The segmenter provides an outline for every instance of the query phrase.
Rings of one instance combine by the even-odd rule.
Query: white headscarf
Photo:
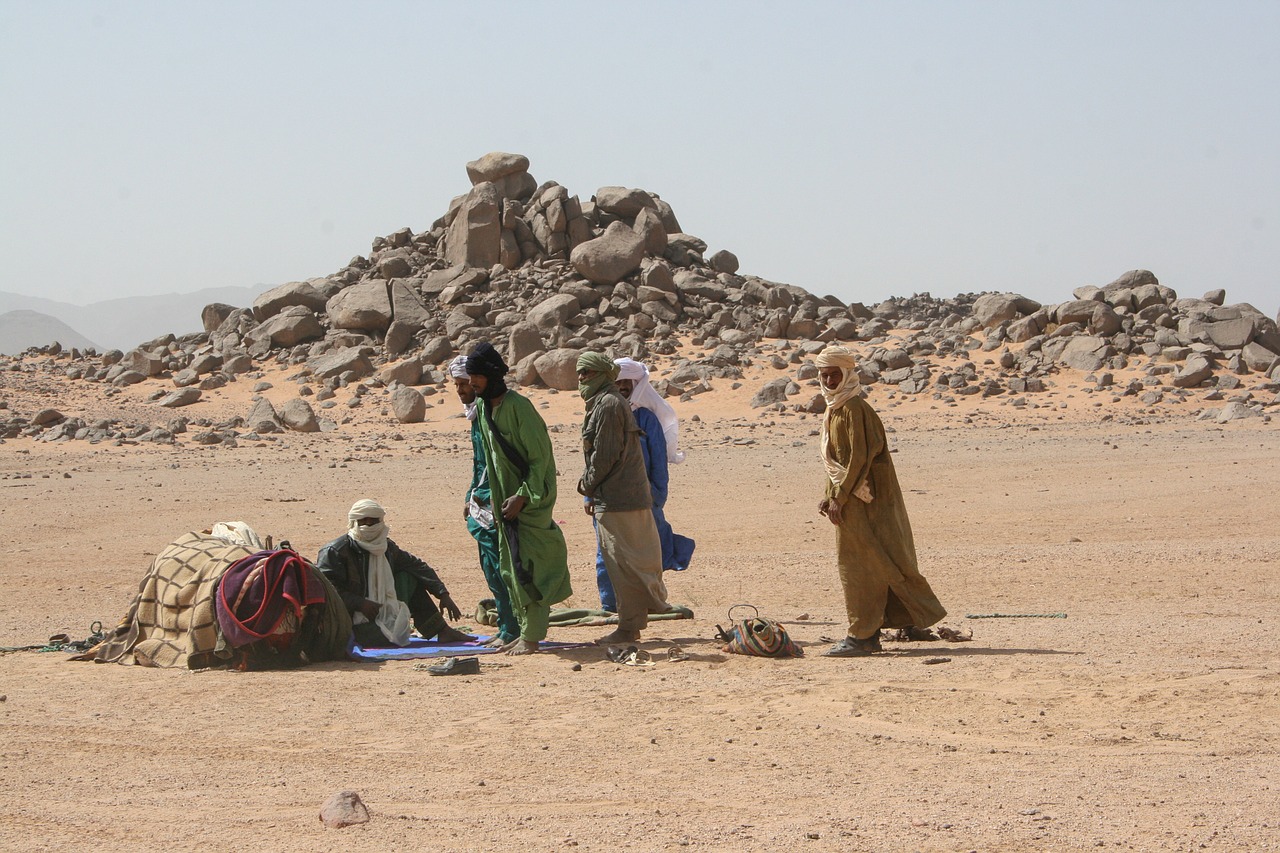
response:
[[[685,459],[685,453],[679,450],[679,422],[673,407],[654,390],[649,381],[649,371],[646,365],[627,357],[613,360],[619,367],[618,378],[631,380],[635,383],[629,401],[632,409],[643,408],[650,410],[658,419],[663,431],[667,446],[667,459],[670,464],[681,464]]]
[[[842,380],[834,390],[828,389],[824,383],[820,386],[827,405],[820,434],[820,454],[832,483],[838,488],[844,481],[848,473],[848,467],[835,460],[829,452],[830,433],[829,428],[833,412],[859,394],[860,388],[856,359],[852,351],[843,346],[832,345],[825,348],[816,358],[818,368],[835,367],[842,370]],[[870,501],[869,488],[865,495],[857,495],[865,501]]]
[[[257,533],[243,521],[234,521],[232,522],[218,522],[211,528],[211,535],[229,542],[249,548],[255,551],[263,550],[264,546]]]
[[[354,544],[368,553],[369,557],[366,598],[382,605],[375,620],[378,627],[391,642],[402,647],[408,644],[411,630],[408,606],[397,598],[392,570],[386,556],[389,528],[383,520],[374,525],[361,526],[357,523],[359,519],[368,517],[385,518],[385,510],[376,501],[366,499],[355,502],[348,514],[348,536]],[[368,621],[358,610],[352,617],[353,624],[362,624]]]
[[[467,355],[459,355],[450,362],[448,370],[451,377],[455,379],[467,379],[469,374],[466,369]],[[474,420],[477,411],[475,401],[469,404],[464,404],[464,410],[468,420]]]

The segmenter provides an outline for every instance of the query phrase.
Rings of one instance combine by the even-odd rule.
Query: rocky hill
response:
[[[203,307],[201,333],[160,336],[127,352],[66,352],[56,367],[69,379],[120,387],[163,377],[171,391],[154,395],[158,405],[178,409],[266,364],[289,364],[300,394],[280,412],[268,403],[207,439],[214,442],[239,429],[316,431],[323,426],[307,398],[326,404],[343,388],[388,393],[396,419],[408,423],[423,418],[423,387],[443,384],[443,363],[484,339],[503,351],[520,386],[576,389],[574,362],[586,347],[644,359],[675,359],[655,388],[669,396],[691,396],[742,377],[743,365],[765,362],[787,373],[761,387],[751,405],[821,411],[821,396],[792,400],[812,378],[811,356],[831,341],[847,342],[860,353],[863,384],[907,396],[927,395],[947,405],[966,397],[1005,396],[1022,406],[1052,385],[1058,371],[1080,371],[1096,392],[1152,407],[1195,400],[1240,417],[1268,414],[1280,389],[1280,334],[1275,321],[1248,304],[1228,304],[1223,290],[1182,298],[1145,269],[1128,272],[1106,285],[1080,287],[1061,303],[1046,306],[1014,293],[963,294],[944,299],[920,294],[863,306],[739,272],[736,256],[683,231],[673,210],[657,194],[635,188],[601,187],[586,201],[555,182],[536,182],[523,156],[495,152],[466,165],[472,187],[424,232],[406,228],[374,240],[370,252],[327,276],[280,285],[242,307],[217,302]],[[67,428],[58,412],[39,423],[18,416],[0,427],[2,435],[108,437],[79,423]],[[56,369],[32,359],[8,364],[9,371]],[[173,440],[172,430],[157,428],[157,440]]]

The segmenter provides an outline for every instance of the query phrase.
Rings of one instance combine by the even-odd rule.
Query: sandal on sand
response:
[[[622,663],[629,657],[633,657],[637,655],[638,651],[637,647],[633,645],[623,646],[617,645],[607,647],[605,654],[606,658],[611,661],[617,663]]]
[[[940,625],[937,629],[938,635],[944,640],[950,642],[964,642],[971,641],[973,637],[972,630],[965,631]]]
[[[846,637],[826,651],[821,656],[840,657],[859,657],[868,656],[882,651],[878,635],[862,640],[851,637]]]
[[[907,627],[895,629],[890,636],[890,640],[901,642],[925,642],[936,641],[940,639],[938,635],[931,629],[914,626],[907,626]]]
[[[480,673],[480,663],[477,657],[448,657],[439,664],[427,667],[427,671],[431,676],[444,675],[472,675]]]

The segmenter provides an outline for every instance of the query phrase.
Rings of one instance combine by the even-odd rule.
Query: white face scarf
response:
[[[842,464],[833,457],[829,450],[830,436],[830,423],[834,411],[858,395],[861,389],[854,354],[845,347],[829,347],[820,354],[816,361],[818,367],[836,367],[842,371],[842,379],[835,389],[829,389],[824,383],[820,383],[823,396],[827,406],[820,433],[820,454],[830,480],[838,489],[848,475],[848,466]],[[864,493],[856,495],[867,503],[871,499],[869,486]],[[857,492],[864,492],[861,487]]]
[[[397,598],[393,575],[386,554],[389,529],[385,522],[364,526],[357,524],[359,519],[367,517],[384,518],[385,510],[373,500],[363,500],[356,503],[349,512],[348,535],[352,542],[369,554],[366,598],[381,605],[375,621],[382,633],[394,644],[402,647],[408,644],[411,633],[409,607]],[[352,617],[353,624],[362,624],[368,621],[358,610]]]
[[[650,383],[648,366],[625,356],[614,361],[619,367],[619,378],[631,380],[635,383],[629,399],[631,409],[646,408],[655,414],[662,428],[667,448],[667,459],[670,464],[680,464],[686,459],[685,453],[679,449],[679,422],[673,407],[657,393]]]

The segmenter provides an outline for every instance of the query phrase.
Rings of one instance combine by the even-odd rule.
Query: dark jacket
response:
[[[367,598],[369,554],[345,534],[326,545],[319,552],[316,565],[339,592],[349,611],[355,612]],[[393,575],[404,572],[418,579],[426,590],[437,598],[447,595],[447,589],[434,570],[426,562],[397,546],[392,540],[388,540],[386,553]]]
[[[582,430],[584,462],[584,472],[578,487],[579,492],[592,499],[599,512],[651,509],[653,502],[640,441],[640,431],[629,404],[611,382],[586,402],[587,410]]]

